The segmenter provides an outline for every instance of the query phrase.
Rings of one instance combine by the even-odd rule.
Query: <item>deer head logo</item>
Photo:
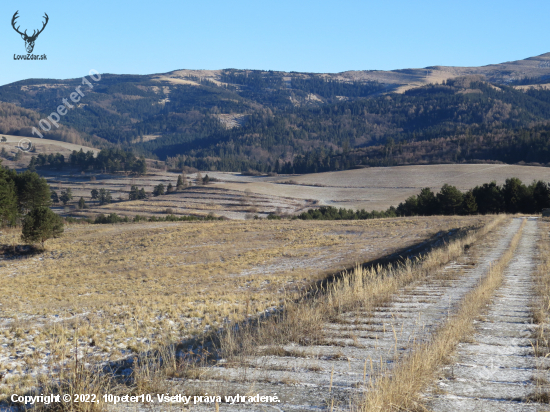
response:
[[[16,29],[15,24],[18,17],[18,10],[13,16],[12,21],[12,25],[15,31],[20,34],[25,42],[25,46],[28,54],[33,52],[35,42],[39,34],[43,31],[47,24],[49,20],[48,16],[45,12],[45,21],[42,28],[38,32],[34,30],[32,35],[30,36],[27,35],[27,30],[23,33],[19,31],[19,25]]]

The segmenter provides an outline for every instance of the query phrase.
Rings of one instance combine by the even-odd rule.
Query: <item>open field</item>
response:
[[[237,190],[244,186],[252,192],[267,195],[275,195],[316,201],[318,205],[325,205],[355,209],[376,210],[384,210],[391,206],[396,206],[410,196],[418,194],[422,188],[429,187],[436,192],[446,183],[454,186],[463,191],[494,180],[501,185],[508,178],[517,177],[528,184],[535,180],[550,181],[550,168],[530,166],[474,164],[450,164],[448,165],[428,165],[373,168],[291,176],[263,177],[248,177],[235,174],[209,172],[209,176],[217,178],[222,182],[213,184],[214,187],[226,188]]]
[[[41,153],[46,155],[59,153],[63,155],[67,161],[69,156],[74,150],[78,151],[82,149],[84,152],[91,151],[98,153],[99,149],[79,145],[55,140],[29,137],[6,135],[0,135],[6,137],[7,141],[5,142],[0,142],[0,151],[3,147],[9,156],[15,156],[16,152],[21,152],[22,156],[18,161],[5,159],[2,159],[2,165],[15,169],[26,168],[30,161],[31,157]],[[26,141],[30,141],[35,148],[34,152],[21,151],[18,147],[19,142],[23,139],[26,139]]]
[[[302,175],[247,176],[237,173],[204,171],[200,174],[216,179],[207,186],[196,186],[196,174],[187,175],[191,188],[177,193],[131,202],[127,201],[131,186],[136,185],[151,195],[154,187],[161,183],[166,187],[170,183],[175,186],[179,174],[151,168],[147,175],[137,177],[121,174],[107,174],[86,172],[45,170],[40,172],[48,181],[51,187],[59,193],[64,189],[71,188],[74,196],[71,213],[77,216],[93,216],[99,213],[117,213],[121,215],[164,215],[169,208],[173,214],[203,216],[210,214],[241,220],[256,214],[260,217],[265,217],[270,213],[293,215],[313,207],[324,205],[352,209],[385,210],[391,206],[396,206],[410,196],[418,194],[422,188],[429,187],[435,192],[439,191],[445,182],[463,191],[493,180],[502,185],[507,178],[517,177],[528,185],[534,180],[550,181],[550,168],[533,166],[473,164],[454,164],[450,165],[429,165],[374,168]],[[99,207],[91,198],[91,191],[102,188],[110,190],[114,200],[122,202]],[[82,196],[91,208],[83,211],[75,211],[75,204]]]
[[[270,213],[292,215],[300,213],[310,208],[325,205],[350,209],[385,210],[391,206],[396,206],[410,196],[418,194],[422,188],[429,187],[436,193],[445,183],[453,185],[463,191],[493,180],[502,185],[507,178],[517,177],[527,184],[535,180],[550,181],[550,168],[545,167],[498,164],[460,164],[383,167],[301,175],[248,176],[238,173],[202,171],[201,176],[207,175],[214,180],[208,186],[196,186],[196,172],[187,176],[190,188],[177,193],[153,198],[151,195],[155,186],[162,183],[166,188],[170,182],[175,187],[179,174],[166,171],[163,162],[148,161],[148,173],[142,177],[119,173],[113,174],[66,169],[61,171],[40,168],[39,173],[45,177],[52,188],[59,192],[70,187],[75,197],[65,212],[61,206],[56,209],[60,213],[92,217],[100,213],[115,213],[132,217],[138,214],[151,216],[167,214],[203,216],[210,214],[240,220],[256,215],[264,218]],[[33,154],[59,152],[68,157],[72,150],[97,150],[67,143],[43,139],[31,139],[37,146],[36,153],[25,153],[19,162],[3,160],[3,165],[11,167],[25,167]],[[110,189],[115,203],[99,207],[91,198],[91,189]],[[128,202],[128,195],[132,185],[143,187],[150,197],[144,200]],[[4,145],[11,154],[15,153],[19,136],[8,136],[8,142],[0,144],[0,149]],[[84,198],[90,208],[83,211],[74,210],[79,197]]]
[[[159,223],[89,226],[69,226],[63,238],[48,241],[45,254],[18,260],[0,258],[0,306],[2,310],[0,321],[0,371],[3,390],[8,390],[6,385],[47,371],[63,351],[77,345],[95,362],[118,359],[163,343],[182,340],[223,325],[278,308],[282,302],[326,275],[361,262],[369,261],[421,242],[439,232],[482,223],[489,217],[437,217],[430,218],[394,219],[351,222],[313,222],[291,221]],[[19,232],[6,230],[0,236],[0,243],[7,245],[18,243]]]

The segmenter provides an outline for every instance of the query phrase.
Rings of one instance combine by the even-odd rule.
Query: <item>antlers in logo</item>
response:
[[[19,26],[16,28],[15,26],[16,20],[19,16],[18,15],[18,11],[13,15],[12,21],[12,25],[15,31],[20,34],[25,42],[25,46],[28,53],[32,53],[34,48],[34,44],[39,34],[43,31],[47,24],[49,20],[47,13],[44,14],[45,21],[42,28],[38,32],[34,30],[32,35],[30,36],[27,35],[27,30],[23,33],[19,31]]]

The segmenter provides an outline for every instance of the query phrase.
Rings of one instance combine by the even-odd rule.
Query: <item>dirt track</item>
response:
[[[444,412],[472,410],[489,412],[504,411],[542,411],[543,405],[527,402],[537,390],[537,381],[547,381],[549,377],[548,370],[550,363],[548,359],[536,359],[531,340],[536,327],[533,323],[530,306],[533,298],[533,282],[532,275],[535,269],[535,248],[538,237],[537,221],[533,219],[528,221],[513,259],[506,270],[504,283],[498,290],[492,303],[476,324],[476,332],[471,341],[461,343],[451,364],[444,369],[436,390],[431,393],[429,404],[431,411]]]

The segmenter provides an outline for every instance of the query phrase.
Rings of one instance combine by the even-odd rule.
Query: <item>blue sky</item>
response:
[[[215,69],[230,68],[317,72],[338,72],[348,70],[383,70],[440,65],[473,66],[516,60],[550,52],[550,36],[548,31],[549,1],[433,1],[423,0],[349,1],[299,0],[291,1],[239,0],[165,1],[147,2],[120,0],[84,2],[53,1],[32,1],[4,2],[0,5],[1,62],[0,85],[28,78],[69,78],[80,77],[95,69],[102,73],[135,74],[159,73],[179,69]],[[11,17],[19,9],[19,25],[30,32],[40,27],[43,13],[47,12],[50,18],[48,26],[37,39],[34,54],[47,54],[47,61],[14,61],[13,54],[25,54],[24,42],[11,26]]]

